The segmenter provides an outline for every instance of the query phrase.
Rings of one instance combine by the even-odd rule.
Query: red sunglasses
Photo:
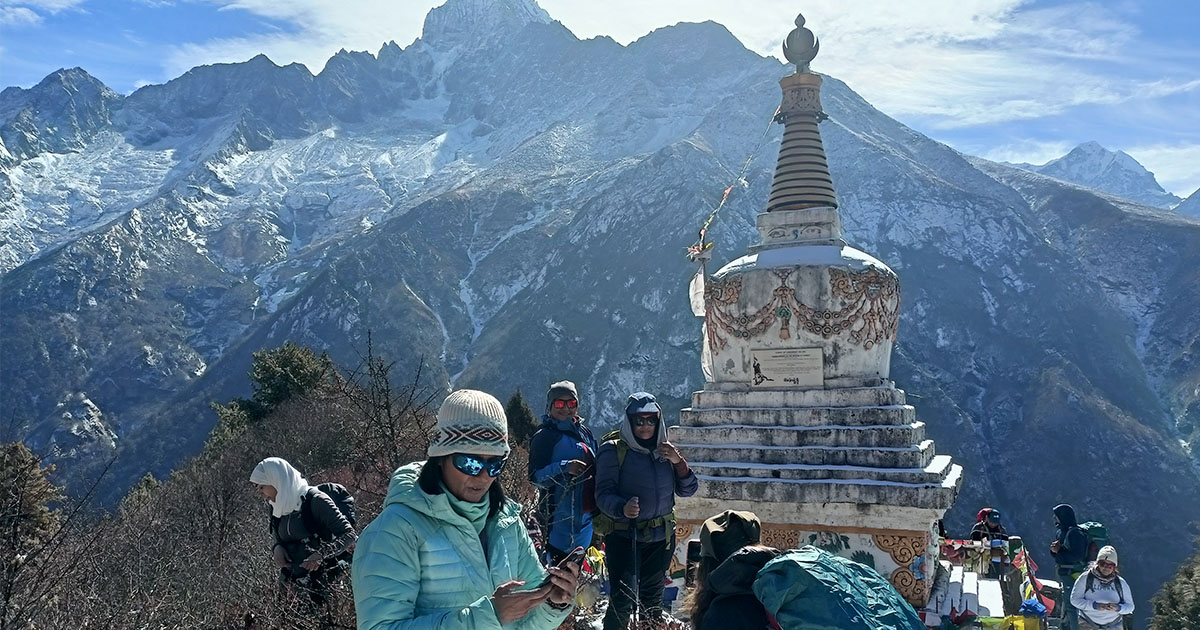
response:
[[[568,400],[559,399],[553,401],[552,404],[553,408],[558,409],[568,408],[571,409],[576,409],[578,406],[578,401],[574,399]]]

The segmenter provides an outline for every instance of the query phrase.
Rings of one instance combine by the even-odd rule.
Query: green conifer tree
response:
[[[48,478],[54,467],[41,465],[41,460],[21,442],[0,445],[0,602],[3,613],[0,617],[0,628],[25,627],[27,611],[35,598],[32,593],[39,585],[30,577],[40,574],[38,568],[45,559],[47,547],[59,532],[61,520],[58,512],[50,507],[64,498],[61,489],[53,484]]]
[[[1191,630],[1200,627],[1200,554],[1197,554],[1184,563],[1174,577],[1166,583],[1152,601],[1153,607],[1153,614],[1150,625],[1151,630]]]
[[[516,444],[528,450],[530,440],[538,425],[538,420],[532,409],[525,399],[519,387],[509,399],[505,409],[510,435]]]

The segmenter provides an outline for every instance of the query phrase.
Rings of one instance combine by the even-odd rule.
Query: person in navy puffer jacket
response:
[[[594,501],[596,440],[578,413],[579,400],[575,384],[570,381],[560,381],[551,385],[547,394],[547,412],[542,417],[542,424],[532,437],[529,452],[529,478],[540,490],[539,515],[546,537],[546,548],[551,564],[556,564],[576,547],[589,548],[593,537],[592,514],[595,509]]]
[[[675,545],[674,496],[688,497],[698,490],[698,480],[678,450],[666,440],[667,429],[660,407],[653,396],[642,391],[629,396],[619,439],[606,441],[598,449],[596,469],[596,502],[599,509],[614,522],[613,530],[606,538],[606,560],[611,586],[610,604],[603,621],[604,630],[625,629],[635,608],[634,587],[646,618],[660,619],[665,577]],[[637,584],[632,583],[636,566],[638,574]]]

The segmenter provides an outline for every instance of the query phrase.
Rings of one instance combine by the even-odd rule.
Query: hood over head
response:
[[[310,486],[304,477],[286,460],[276,457],[270,457],[259,462],[250,475],[250,481],[260,485],[268,485],[274,487],[276,491],[276,498],[269,502],[272,507],[272,514],[276,517],[282,517],[299,510],[303,498]]]
[[[654,396],[645,392],[637,392],[629,396],[625,411],[625,420],[620,427],[620,434],[622,439],[631,450],[649,454],[656,459],[661,459],[656,450],[666,439],[666,425],[661,409]],[[636,437],[632,429],[632,417],[637,413],[658,413],[658,419],[653,448],[647,448]]]
[[[764,546],[755,545],[742,548],[734,552],[709,575],[709,587],[715,596],[742,593],[752,593],[752,586],[759,571],[769,562],[780,554],[779,550]]]
[[[712,557],[719,564],[742,547],[759,543],[761,536],[761,522],[754,513],[746,511],[727,510],[706,520],[701,527],[700,538],[702,556]]]
[[[1071,505],[1063,503],[1058,505],[1053,508],[1053,512],[1057,526],[1061,531],[1065,531],[1071,527],[1076,526],[1077,522],[1075,512]]]

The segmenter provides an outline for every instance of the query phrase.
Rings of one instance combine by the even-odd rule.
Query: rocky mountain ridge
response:
[[[626,47],[604,37],[582,41],[523,4],[454,0],[431,14],[423,37],[406,48],[387,43],[377,54],[339,52],[317,76],[266,59],[197,68],[172,81],[109,100],[98,87],[58,110],[64,123],[12,123],[54,113],[18,104],[49,97],[37,90],[3,92],[0,131],[9,160],[0,167],[0,346],[0,387],[23,440],[78,468],[118,451],[118,474],[128,483],[150,470],[161,475],[197,447],[214,420],[207,402],[243,395],[250,352],[291,339],[355,365],[371,330],[376,352],[411,366],[424,359],[430,386],[475,386],[505,396],[519,386],[530,396],[555,379],[579,382],[587,416],[596,425],[611,424],[628,393],[649,388],[675,413],[700,386],[699,324],[688,308],[685,248],[748,154],[756,159],[712,230],[718,265],[741,254],[757,235],[753,218],[764,206],[779,141],[778,126],[757,144],[778,103],[783,65],[745,50],[720,24],[684,24],[656,31]],[[893,266],[902,281],[902,318],[892,377],[907,390],[932,438],[967,469],[965,487],[949,523],[962,529],[981,504],[1006,508],[1013,528],[1035,541],[1048,537],[1050,506],[1064,500],[1111,527],[1117,542],[1145,561],[1129,574],[1147,596],[1190,551],[1189,520],[1200,520],[1200,481],[1188,449],[1197,414],[1197,221],[1068,185],[1050,177],[961,155],[883,115],[835,78],[827,78],[822,98],[830,118],[822,127],[848,241]]]
[[[1200,189],[1190,195],[1173,208],[1175,211],[1188,216],[1196,217],[1200,217]]]
[[[1145,167],[1123,151],[1109,151],[1093,140],[1079,145],[1066,154],[1042,165],[1035,165],[1024,163],[1015,166],[1095,190],[1104,192],[1145,205],[1162,208],[1171,208],[1180,202],[1179,197],[1164,190],[1152,174]]]

